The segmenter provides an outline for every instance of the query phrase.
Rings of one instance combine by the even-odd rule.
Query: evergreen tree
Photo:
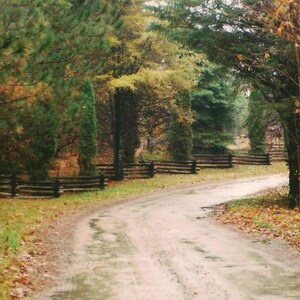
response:
[[[57,144],[56,133],[58,123],[57,120],[57,114],[52,105],[45,101],[39,101],[30,109],[30,116],[25,120],[24,129],[27,139],[28,146],[26,147],[26,151],[23,159],[26,160],[24,164],[32,180],[44,180],[48,177],[48,173],[55,153]]]
[[[276,27],[281,26],[278,30],[266,30],[270,11],[260,6],[268,2],[247,1],[234,1],[229,4],[225,1],[219,0],[211,1],[187,2],[183,0],[175,0],[159,8],[161,18],[169,20],[170,29],[162,28],[175,38],[195,49],[200,49],[205,52],[212,61],[234,69],[238,76],[256,85],[259,89],[264,91],[264,98],[277,110],[284,125],[289,162],[290,186],[290,199],[295,199],[299,197],[299,161],[297,151],[297,130],[294,117],[294,100],[299,94],[297,67],[297,59],[294,45],[288,41],[277,37],[274,32],[283,32],[285,22],[275,22]],[[271,12],[280,18],[283,13],[276,14],[271,4]],[[296,28],[292,24],[288,22],[288,28]]]
[[[198,87],[192,91],[192,107],[194,116],[193,129],[193,133],[194,153],[223,153],[227,151],[227,146],[233,139],[230,126],[232,113],[232,100],[234,97],[233,80],[229,75],[225,74],[223,69],[220,67],[211,65],[207,66],[202,76],[199,80]]]
[[[113,47],[103,73],[97,76],[98,81],[97,90],[99,97],[107,101],[112,121],[112,141],[114,153],[114,163],[118,180],[122,178],[121,167],[122,160],[132,161],[136,145],[138,141],[137,136],[138,131],[137,125],[145,122],[139,121],[147,115],[145,107],[157,106],[170,108],[170,103],[180,94],[194,86],[197,67],[195,63],[200,58],[176,44],[170,42],[164,37],[149,31],[150,18],[143,9],[143,1],[129,1],[123,4],[124,13],[121,19],[123,23],[116,35],[117,41]],[[128,121],[133,127],[130,133],[126,128]]]
[[[251,149],[251,152],[256,153],[266,153],[266,121],[265,102],[262,93],[258,90],[253,90],[250,95],[249,102],[249,114],[247,120],[248,137],[249,137]]]
[[[191,98],[189,93],[185,93],[187,94],[183,95],[176,100],[176,108],[172,115],[170,129],[170,134],[169,141],[170,145],[169,149],[173,159],[176,160],[188,160],[191,158],[192,146],[192,130],[191,126],[192,122],[191,109]]]
[[[32,122],[29,107],[40,106],[39,101],[47,101],[52,110],[56,111],[56,120],[59,124],[56,128],[57,145],[54,157],[66,147],[74,144],[78,135],[79,120],[77,103],[74,103],[74,98],[79,94],[79,88],[82,78],[93,78],[101,69],[110,48],[110,35],[119,25],[119,14],[118,3],[111,3],[107,1],[90,0],[86,1],[74,0],[57,1],[53,0],[45,1],[42,6],[40,0],[23,0],[17,1],[7,0],[1,4],[0,17],[0,109],[0,171],[26,167],[26,159],[29,134],[34,134],[26,125]]]
[[[95,98],[93,88],[90,82],[86,81],[83,85],[82,90],[80,102],[82,103],[81,107],[80,120],[79,143],[79,159],[80,175],[95,175],[97,171],[95,164],[95,158],[97,151],[97,128],[96,121]]]

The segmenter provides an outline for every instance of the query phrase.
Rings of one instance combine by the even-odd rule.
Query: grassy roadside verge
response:
[[[286,241],[298,251],[300,252],[300,214],[299,209],[291,210],[288,209],[287,198],[288,188],[282,188],[278,190],[270,190],[254,198],[244,199],[230,202],[225,205],[225,209],[216,215],[218,220],[226,224],[230,224],[242,231],[261,236],[264,236],[266,239],[271,238],[276,238]]]
[[[271,166],[237,166],[232,169],[216,170],[201,170],[198,175],[179,175],[173,176],[161,175],[149,180],[136,180],[119,183],[108,187],[105,191],[72,195],[65,195],[59,199],[39,200],[0,199],[0,300],[18,297],[10,291],[18,282],[26,285],[28,279],[26,269],[28,264],[26,257],[20,258],[22,253],[26,253],[30,255],[43,255],[43,253],[39,253],[40,238],[38,234],[43,227],[50,226],[56,220],[74,211],[79,211],[96,204],[101,205],[117,202],[122,199],[164,189],[178,186],[209,182],[242,178],[286,172],[287,170],[284,163],[277,163]]]

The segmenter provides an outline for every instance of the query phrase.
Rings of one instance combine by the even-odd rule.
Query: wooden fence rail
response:
[[[148,162],[143,161],[143,162],[136,164],[122,164],[124,179],[128,179],[151,178],[156,174],[197,174],[198,168],[196,161],[146,161]],[[98,164],[97,167],[99,172],[100,172],[110,179],[115,179],[115,173],[113,164]]]
[[[275,150],[270,150],[269,153],[271,157],[272,162],[287,161],[288,158],[287,153],[285,150],[279,150],[273,149]]]
[[[197,174],[198,170],[197,162],[195,160],[193,161],[151,161],[154,165],[155,171],[155,173],[162,174]]]
[[[242,165],[270,165],[272,161],[272,157],[269,153],[255,154],[243,153],[238,154],[233,154],[235,155],[229,154],[218,155],[208,154],[194,154],[194,159],[198,160],[197,161],[197,165],[201,168],[231,168],[235,165],[241,164]]]
[[[123,170],[124,178],[127,179],[139,179],[150,178],[154,177],[155,173],[154,163],[139,163],[137,164],[124,164],[123,166]]]
[[[244,153],[245,154],[234,155],[233,158],[233,164],[248,165],[270,165],[272,161],[272,159],[269,153],[256,154],[252,154]]]
[[[37,181],[23,180],[19,178],[14,175],[10,176],[0,176],[0,197],[7,197],[30,198],[48,198],[59,197],[65,192],[83,192],[100,190],[104,189],[106,184],[104,175],[92,176],[66,177],[58,177],[45,181]]]
[[[90,176],[68,177],[59,177],[59,183],[64,192],[76,192],[95,191],[100,189],[104,189],[104,188],[107,183],[105,182],[105,178],[102,174],[97,176]]]
[[[11,196],[15,196],[16,194],[16,179],[15,181],[16,176],[0,176],[0,197]]]
[[[141,179],[150,178],[154,177],[155,173],[154,164],[150,162],[148,163],[126,164],[122,164],[122,171],[124,175],[124,179]],[[103,174],[106,178],[111,179],[111,180],[115,178],[115,174],[114,165],[112,164],[98,164],[97,167],[99,172]]]
[[[233,166],[233,156],[230,154],[222,154],[218,155],[208,154],[194,154],[194,158],[197,162],[197,165],[201,168],[232,168]]]

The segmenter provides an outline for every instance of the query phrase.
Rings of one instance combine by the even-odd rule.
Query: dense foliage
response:
[[[265,105],[262,93],[258,90],[253,90],[249,98],[249,113],[247,121],[248,134],[251,148],[251,152],[256,153],[266,153],[266,135],[265,131],[266,125],[266,112]]]
[[[192,90],[192,107],[194,116],[193,129],[193,147],[195,153],[223,153],[227,151],[227,145],[233,142],[231,127],[233,109],[234,89],[233,79],[226,73],[226,70],[216,66],[211,65],[206,67],[202,77],[199,80],[197,88]]]
[[[95,164],[95,160],[97,152],[97,131],[95,102],[95,98],[93,88],[90,82],[86,81],[83,85],[82,90],[80,97],[81,104],[80,119],[79,144],[79,159],[80,175],[95,175],[97,171]]]
[[[294,100],[299,97],[299,53],[295,37],[299,37],[298,9],[295,1],[234,1],[230,3],[221,0],[207,1],[191,1],[175,0],[156,8],[167,26],[157,25],[160,29],[166,31],[169,35],[194,49],[200,49],[205,52],[210,60],[234,70],[235,74],[262,90],[265,99],[272,109],[277,111],[285,129],[285,134],[289,159],[290,181],[290,190],[291,208],[295,205],[299,192],[298,174],[299,170],[299,155],[298,150],[299,138],[298,121],[295,122],[294,105]]]
[[[242,103],[237,95],[236,78],[243,81],[241,86],[253,86],[262,92],[262,97],[250,96],[250,114],[256,109],[261,112],[264,106],[278,114],[284,127],[290,168],[290,196],[293,207],[299,194],[298,174],[299,170],[299,119],[295,118],[300,110],[299,92],[300,70],[298,8],[296,1],[233,1],[229,4],[223,0],[197,1],[169,0],[149,9],[142,0],[134,1],[63,0],[57,1],[51,0],[41,4],[40,0],[6,0],[0,6],[0,173],[25,171],[33,178],[46,178],[54,160],[64,153],[72,153],[79,156],[80,173],[92,173],[96,150],[95,137],[105,137],[105,141],[98,139],[97,144],[110,145],[117,177],[122,179],[121,162],[133,162],[142,140],[147,140],[150,151],[157,142],[166,145],[174,159],[189,159],[192,151],[222,153],[232,140],[232,133],[237,131],[235,127],[242,122],[235,106]],[[82,108],[82,101],[93,98],[91,92],[82,92],[81,87],[86,80],[90,81],[95,89],[97,116],[100,131],[96,132],[94,111]],[[248,123],[251,140],[263,137],[264,115],[257,119],[249,117]],[[253,144],[253,151],[264,151]]]

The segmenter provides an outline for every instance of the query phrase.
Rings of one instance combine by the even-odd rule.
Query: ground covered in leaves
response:
[[[287,187],[283,187],[275,190],[270,190],[254,198],[244,199],[231,202],[225,205],[225,209],[217,214],[217,219],[223,223],[227,224],[231,224],[243,231],[253,234],[266,236],[268,238],[275,238],[283,240],[287,242],[294,247],[300,252],[300,212],[298,208],[292,210],[288,209],[287,200]]]

